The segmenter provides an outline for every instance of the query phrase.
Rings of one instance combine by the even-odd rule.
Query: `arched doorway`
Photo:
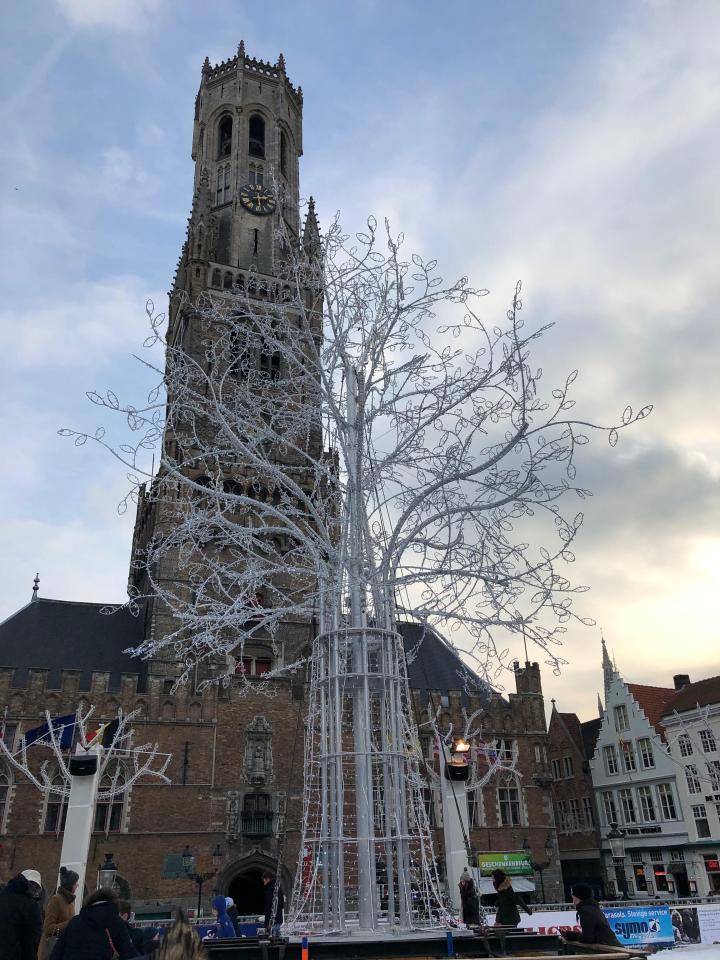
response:
[[[264,887],[261,879],[263,871],[258,868],[250,868],[236,876],[230,883],[228,889],[228,895],[233,898],[240,915],[246,915],[263,916],[265,911],[264,898]]]

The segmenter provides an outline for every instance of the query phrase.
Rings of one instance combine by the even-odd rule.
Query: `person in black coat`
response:
[[[612,946],[622,946],[612,930],[607,919],[592,895],[592,891],[589,885],[583,883],[574,885],[571,892],[573,902],[576,906],[578,921],[581,927],[581,933],[571,931],[563,934],[565,940],[595,945]]]
[[[468,871],[464,870],[460,878],[459,884],[459,888],[461,903],[461,912],[462,920],[467,927],[476,926],[480,926],[481,922],[480,913],[480,905],[477,891],[474,881]]]
[[[278,893],[275,917],[271,924],[272,907],[275,891],[276,879],[268,871],[262,874],[262,881],[265,887],[264,892],[265,924],[266,929],[271,937],[279,937],[284,916],[284,895],[281,887],[279,888]]]
[[[492,874],[494,887],[496,891],[496,907],[495,926],[517,927],[520,922],[520,911],[531,914],[532,912],[524,898],[519,895],[514,889],[509,878],[503,870],[495,870]]]
[[[119,915],[117,897],[111,891],[101,889],[88,896],[80,912],[62,932],[53,950],[50,960],[110,960],[116,953],[121,960],[130,960],[138,955],[129,935],[127,926]]]
[[[42,918],[39,903],[42,888],[40,874],[33,870],[26,870],[9,881],[0,893],[0,960],[36,960],[42,929]]]

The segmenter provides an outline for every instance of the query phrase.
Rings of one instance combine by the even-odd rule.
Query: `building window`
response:
[[[692,811],[695,823],[697,834],[699,839],[707,838],[711,837],[711,833],[707,817],[706,808],[704,804],[692,806]]]
[[[720,761],[716,760],[708,760],[707,764],[712,792],[720,792]]]
[[[280,170],[283,176],[288,177],[288,147],[286,134],[282,130],[280,136]]]
[[[218,147],[217,158],[222,159],[231,156],[232,150],[232,141],[233,121],[230,116],[225,116],[219,121],[218,134]]]
[[[680,755],[683,757],[687,757],[693,755],[693,745],[690,736],[684,733],[678,737],[678,744]]]
[[[241,816],[241,830],[243,835],[257,837],[273,835],[273,821],[272,798],[270,794],[264,793],[246,794],[243,800],[243,806]]]
[[[653,750],[651,740],[648,738],[640,738],[638,741],[638,747],[641,760],[642,769],[651,769],[655,767]]]
[[[422,790],[422,800],[429,827],[433,829],[436,825],[435,806],[433,792],[431,788],[425,787]]]
[[[627,824],[633,824],[637,822],[637,817],[633,795],[631,789],[623,789],[619,791],[619,798],[622,812],[623,822]]]
[[[249,181],[251,184],[255,184],[262,187],[264,183],[264,169],[262,164],[257,164],[251,163],[249,167]]]
[[[44,828],[45,832],[55,833],[58,834],[64,830],[67,816],[68,796],[55,792],[51,792],[48,796],[45,813]],[[58,774],[51,782],[52,787],[57,789],[66,787],[65,782],[63,777]]]
[[[693,764],[688,764],[685,769],[685,773],[689,794],[696,794],[701,792],[701,785],[697,767]]]
[[[518,826],[522,825],[521,810],[520,791],[517,784],[508,782],[504,785],[498,787],[498,802],[501,826]]]
[[[636,769],[636,762],[634,750],[632,742],[628,741],[621,741],[621,747],[624,772],[634,772]]]
[[[5,722],[2,726],[0,737],[12,754],[13,751],[18,727],[18,723],[11,723]]]
[[[657,788],[662,816],[663,820],[677,820],[677,814],[671,785],[666,783],[660,783]]]
[[[563,800],[557,800],[557,817],[560,833],[569,833],[569,822],[567,801]]]
[[[565,756],[563,759],[564,774],[565,778],[569,779],[573,777],[574,773],[573,762],[572,756]]]
[[[98,790],[98,798],[95,809],[95,815],[93,831],[107,834],[121,831],[123,818],[125,795],[121,794],[113,797],[108,795],[113,789],[117,789],[124,781],[124,776],[119,769],[116,776],[107,775],[101,780]]]
[[[4,768],[0,768],[0,832],[4,832],[9,797],[11,784],[11,776],[8,770]]]
[[[609,775],[614,775],[618,773],[618,769],[617,754],[614,746],[608,745],[603,748],[603,752],[606,772]]]
[[[614,795],[613,792],[602,792],[603,811],[606,824],[610,825],[618,822],[618,818]]]
[[[670,860],[673,862],[685,862],[685,854],[684,850],[670,850]]]
[[[629,721],[627,707],[622,704],[614,708],[615,728],[618,731],[623,731],[629,729]]]
[[[249,155],[258,158],[265,158],[265,121],[259,114],[255,114],[250,117],[249,124]]]
[[[700,737],[702,748],[705,753],[714,752],[718,749],[713,731],[709,729],[700,730]]]
[[[594,816],[592,798],[588,796],[582,798],[584,818],[585,824],[588,829],[592,829],[594,826]]]
[[[261,352],[259,362],[260,374],[272,380],[276,381],[280,379],[281,367],[281,356],[279,352],[275,352],[271,354]]]
[[[497,758],[502,763],[508,763],[513,760],[514,752],[514,740],[507,738],[501,738],[494,741],[493,748]]]
[[[576,798],[572,798],[569,800],[571,823],[571,829],[576,831],[582,828],[582,817],[580,805],[580,801]]]
[[[643,864],[643,856],[642,851],[638,850],[630,850],[629,857],[631,864]]]
[[[246,656],[236,662],[235,673],[239,675],[248,676],[261,676],[271,671],[272,662],[270,658],[263,657]]]
[[[555,780],[561,780],[561,764],[559,759],[552,759],[551,763],[552,775]]]
[[[482,795],[479,790],[470,790],[467,794],[469,827],[472,829],[483,825],[483,814]]]
[[[216,288],[220,288],[222,281],[221,271],[216,268],[212,270],[211,281],[211,285]]]
[[[642,820],[646,822],[656,822],[656,816],[652,791],[650,787],[646,786],[638,787],[638,795]]]
[[[667,872],[663,862],[654,862],[661,857],[661,853],[658,851],[650,857],[653,861],[652,869],[655,882],[656,890],[659,892],[669,892],[669,886],[667,878]]]

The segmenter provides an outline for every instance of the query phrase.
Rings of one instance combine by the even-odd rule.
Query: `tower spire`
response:
[[[39,585],[40,581],[38,572],[37,571],[34,580],[33,579],[32,601],[36,601],[40,598],[38,598]]]
[[[601,632],[602,662],[605,700],[607,702],[610,686],[617,673],[616,668],[611,659],[608,653],[607,648],[602,631]]]

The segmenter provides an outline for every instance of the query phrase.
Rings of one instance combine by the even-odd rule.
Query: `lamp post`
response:
[[[542,903],[546,903],[546,897],[544,885],[544,871],[550,864],[552,854],[554,849],[551,836],[548,833],[544,846],[547,858],[544,862],[540,862],[532,861],[532,866],[533,870],[539,873],[540,879]],[[527,838],[523,839],[522,850],[532,853],[532,848]]]
[[[204,882],[210,879],[216,875],[222,858],[222,852],[219,842],[212,851],[212,858],[213,870],[201,873],[195,871],[195,859],[190,849],[189,845],[186,845],[181,854],[183,871],[188,879],[196,883],[198,890],[197,917],[200,916],[202,897],[202,890]]]
[[[98,869],[98,876],[97,889],[103,889],[112,890],[118,873],[118,868],[114,862],[112,853],[105,853],[105,861]]]
[[[624,868],[625,850],[625,831],[620,828],[617,822],[612,822],[607,837],[615,869],[616,879],[619,881],[624,901],[628,899],[627,887]]]

